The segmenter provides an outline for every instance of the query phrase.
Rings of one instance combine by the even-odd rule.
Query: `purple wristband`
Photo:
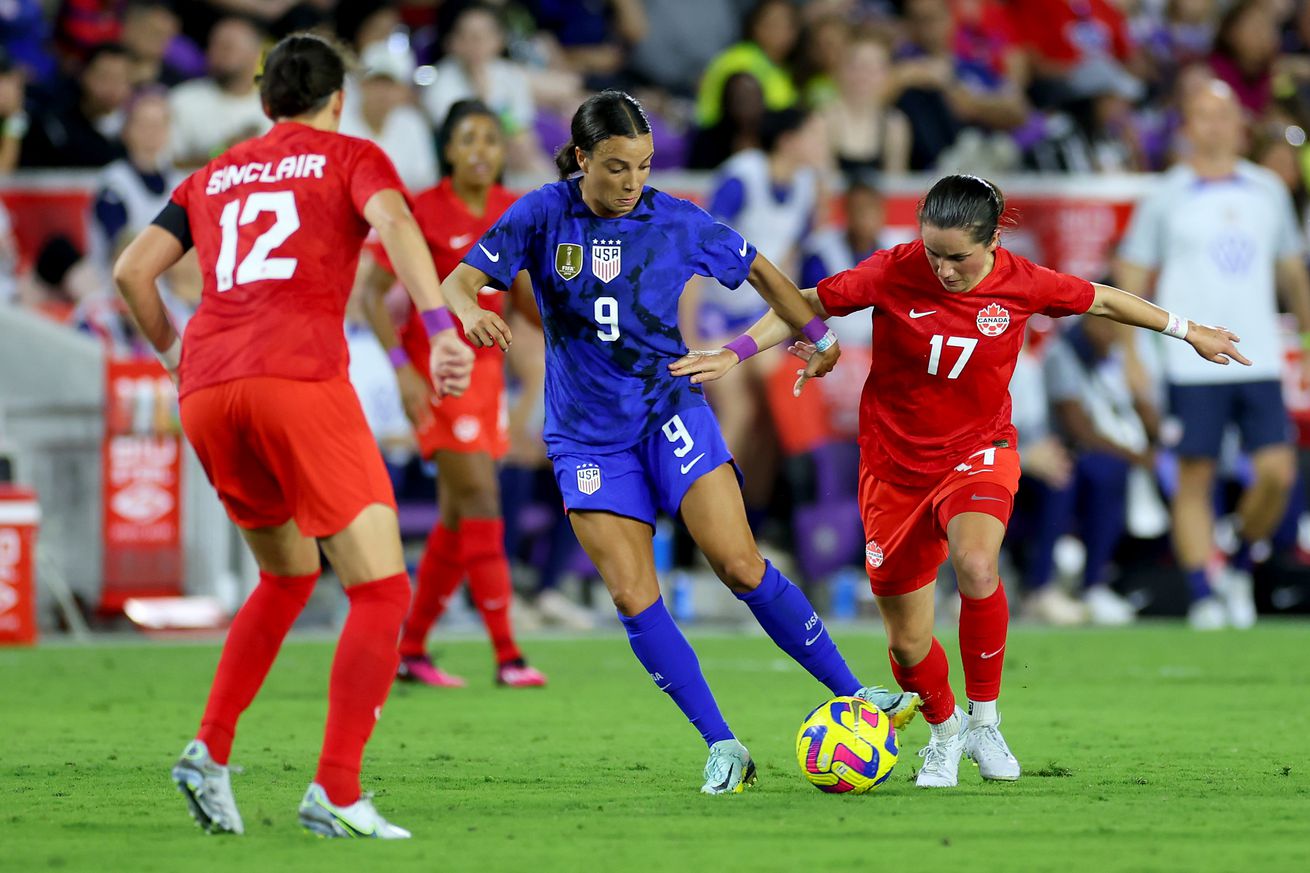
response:
[[[743,334],[728,343],[723,347],[737,354],[739,361],[743,361],[755,355],[758,351],[758,346],[755,340],[748,334]]]
[[[429,338],[442,331],[455,328],[455,321],[448,307],[443,306],[436,309],[422,312],[421,319]]]
[[[398,369],[411,362],[405,349],[401,345],[387,350],[388,357],[393,367]]]
[[[801,332],[811,343],[816,344],[825,336],[828,330],[826,323],[820,317],[816,316],[802,328]]]

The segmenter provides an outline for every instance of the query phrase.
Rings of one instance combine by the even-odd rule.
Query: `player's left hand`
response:
[[[788,352],[806,362],[806,368],[797,371],[798,379],[794,386],[793,395],[799,397],[806,382],[812,378],[821,378],[833,369],[840,355],[840,344],[836,343],[820,354],[812,343],[797,339],[788,348]]]
[[[502,350],[507,350],[512,340],[512,334],[506,322],[496,313],[479,307],[474,307],[470,316],[461,320],[465,335],[475,347],[488,348],[497,346]]]
[[[698,384],[719,379],[740,362],[735,352],[723,348],[714,350],[701,350],[689,351],[688,354],[669,365],[670,373],[676,377],[689,376],[692,384]]]
[[[440,396],[461,396],[469,386],[474,359],[473,351],[458,335],[453,329],[439,331],[431,340],[430,370],[433,382]]]
[[[1235,343],[1240,342],[1240,338],[1224,327],[1212,327],[1193,322],[1185,339],[1203,359],[1226,366],[1231,360],[1250,367],[1252,363],[1236,350]]]

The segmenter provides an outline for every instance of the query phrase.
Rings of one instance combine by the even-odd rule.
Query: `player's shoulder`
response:
[[[1238,178],[1251,183],[1269,192],[1281,192],[1285,190],[1285,184],[1282,180],[1274,171],[1245,159],[1240,159],[1236,165],[1235,174]]]
[[[884,249],[876,251],[863,261],[861,265],[877,265],[893,270],[903,270],[913,266],[921,266],[925,261],[924,245],[921,239],[915,239]]]

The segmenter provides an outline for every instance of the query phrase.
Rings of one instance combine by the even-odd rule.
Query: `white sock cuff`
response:
[[[998,722],[997,700],[981,701],[968,700],[968,709],[970,722],[974,724],[994,724]]]

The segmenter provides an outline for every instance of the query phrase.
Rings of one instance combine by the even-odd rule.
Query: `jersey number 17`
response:
[[[297,267],[297,259],[268,257],[272,251],[283,244],[301,225],[293,193],[289,191],[254,192],[243,200],[234,200],[226,204],[220,216],[221,238],[220,250],[215,265],[217,291],[227,291],[235,286],[263,280],[284,280],[292,277]],[[273,225],[257,237],[248,253],[237,263],[239,228],[253,222],[265,212],[273,212],[275,220]]]

